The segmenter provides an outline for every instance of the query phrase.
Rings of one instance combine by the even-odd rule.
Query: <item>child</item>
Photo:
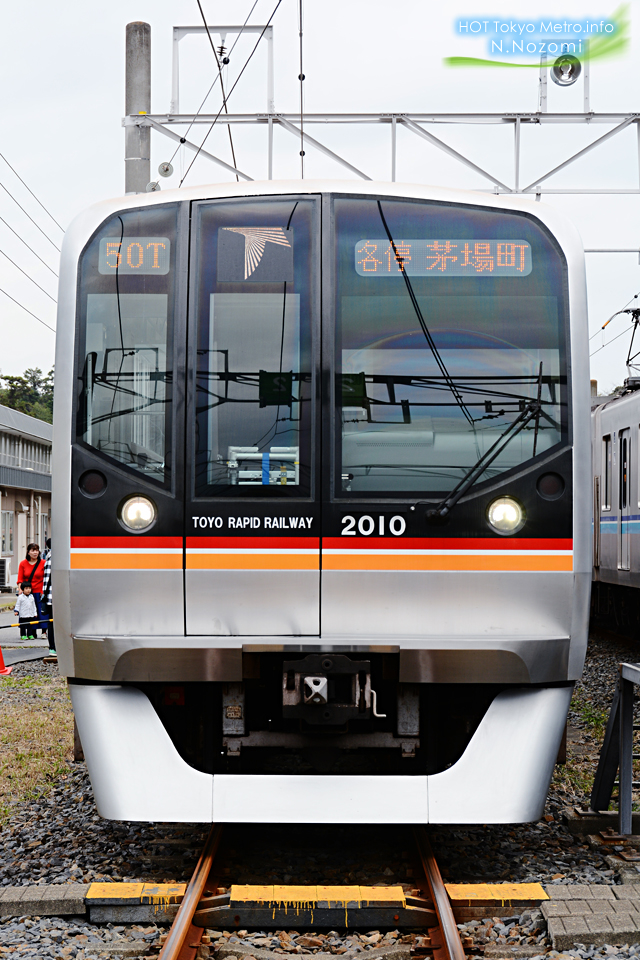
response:
[[[25,581],[21,583],[21,588],[22,592],[17,598],[14,610],[14,614],[19,617],[21,640],[35,639],[37,624],[28,625],[30,621],[34,621],[38,619],[38,613],[35,599],[32,595],[31,584]]]

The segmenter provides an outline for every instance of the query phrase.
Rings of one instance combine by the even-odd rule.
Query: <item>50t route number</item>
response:
[[[363,536],[371,536],[375,532],[379,536],[385,536],[389,533],[397,537],[402,536],[406,530],[406,521],[401,515],[395,515],[388,519],[385,515],[378,516],[377,521],[373,516],[363,515],[357,519],[349,514],[341,518],[343,527],[341,536],[355,536],[359,534]]]

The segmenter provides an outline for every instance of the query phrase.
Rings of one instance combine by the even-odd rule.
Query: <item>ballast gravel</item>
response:
[[[105,881],[176,882],[189,879],[208,828],[206,824],[159,824],[111,822],[98,817],[84,764],[70,764],[64,778],[45,796],[16,805],[7,824],[0,831],[0,885]],[[220,883],[400,883],[412,890],[421,883],[410,830],[402,827],[297,827],[232,825],[226,828],[219,856]],[[564,775],[558,766],[544,818],[534,824],[429,828],[445,882],[615,883],[619,880],[601,856],[578,837],[571,836],[560,821],[562,807],[586,803],[584,784]],[[116,957],[120,943],[124,956],[157,956],[161,926],[92,924],[83,918],[25,918],[0,921],[0,957],[101,957]],[[395,944],[413,944],[416,936],[398,931],[254,931],[243,936],[233,931],[212,931],[212,956],[237,945],[239,958],[253,949],[284,953],[356,954]],[[640,945],[583,949],[580,945],[564,954],[551,950],[539,912],[529,911],[507,920],[482,920],[460,925],[461,932],[487,957],[517,955],[574,958],[640,957]],[[608,710],[619,661],[637,658],[632,645],[592,639],[583,680],[577,685],[577,707],[569,717],[573,734],[568,755],[589,769],[594,768],[599,745],[594,738],[589,711]],[[15,665],[13,676],[57,676],[57,666],[33,662]],[[487,757],[487,776],[495,763],[508,765],[509,757]],[[28,688],[18,695],[30,701]]]
[[[21,958],[76,958],[80,960],[84,958],[116,958],[158,956],[153,949],[164,930],[154,925],[94,925],[86,922],[85,918],[23,918],[0,921],[0,955]]]

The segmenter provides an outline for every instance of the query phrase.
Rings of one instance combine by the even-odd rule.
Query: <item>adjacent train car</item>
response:
[[[593,402],[592,417],[593,499],[593,548],[594,614],[606,624],[612,625],[624,632],[635,631],[640,623],[640,551],[638,547],[640,512],[640,380],[630,377],[622,393],[607,398],[601,403]]]
[[[156,821],[404,822],[519,822],[540,816],[586,645],[591,573],[588,364],[584,258],[578,234],[557,212],[529,200],[390,183],[291,181],[206,186],[105,201],[78,217],[66,234],[61,262],[54,431],[53,572],[56,637],[99,810],[104,817]]]

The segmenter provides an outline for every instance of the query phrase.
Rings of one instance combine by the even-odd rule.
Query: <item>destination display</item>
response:
[[[521,277],[530,274],[532,269],[532,254],[530,244],[522,240],[404,239],[394,240],[393,244],[386,239],[361,239],[355,246],[355,268],[358,275],[365,277],[390,277],[406,272],[407,276],[476,276]]]
[[[99,273],[108,275],[118,273],[119,275],[132,274],[152,274],[163,275],[169,273],[170,263],[170,240],[165,237],[125,237],[121,241],[120,237],[102,238],[99,245]]]

